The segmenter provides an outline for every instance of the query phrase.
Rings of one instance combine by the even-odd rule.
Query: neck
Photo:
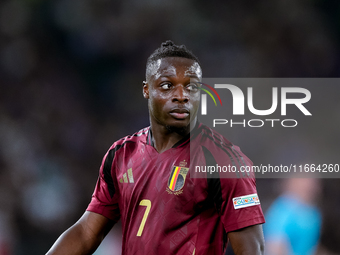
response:
[[[154,146],[156,150],[160,153],[161,153],[171,148],[179,141],[185,137],[194,127],[197,121],[196,117],[188,126],[181,128],[179,128],[167,126],[162,125],[153,120],[150,120],[150,126],[152,133],[152,137]]]

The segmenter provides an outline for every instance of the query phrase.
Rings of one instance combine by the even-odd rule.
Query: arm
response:
[[[266,251],[268,254],[279,255],[287,255],[289,254],[288,249],[287,250],[288,244],[283,240],[281,241],[277,240],[279,241],[275,241],[267,242],[266,247]]]
[[[262,225],[255,225],[253,226],[247,227],[242,229],[231,232],[228,233],[228,237],[234,252],[237,255],[263,255],[264,253],[264,238],[262,229]]]
[[[82,255],[91,254],[94,252],[106,235],[109,232],[113,225],[113,221],[99,214],[87,211],[83,215],[76,223],[62,234],[47,253],[46,255]]]

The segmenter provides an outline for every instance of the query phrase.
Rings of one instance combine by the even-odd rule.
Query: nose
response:
[[[174,91],[172,100],[173,102],[186,103],[189,101],[189,93],[183,85],[177,85]]]

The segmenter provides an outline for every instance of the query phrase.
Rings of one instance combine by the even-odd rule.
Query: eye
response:
[[[187,85],[187,89],[191,91],[197,91],[198,87],[198,84],[194,83],[191,83]]]
[[[171,88],[172,84],[170,83],[164,83],[160,85],[161,88],[167,90]]]

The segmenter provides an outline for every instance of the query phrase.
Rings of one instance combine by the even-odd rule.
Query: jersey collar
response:
[[[182,147],[193,139],[200,133],[202,127],[202,123],[201,123],[197,121],[194,128],[193,129],[190,133],[185,136],[175,144],[171,147],[173,148]],[[152,134],[151,127],[149,127],[147,134],[146,140],[146,144],[150,145],[154,147],[154,143],[152,138]]]

